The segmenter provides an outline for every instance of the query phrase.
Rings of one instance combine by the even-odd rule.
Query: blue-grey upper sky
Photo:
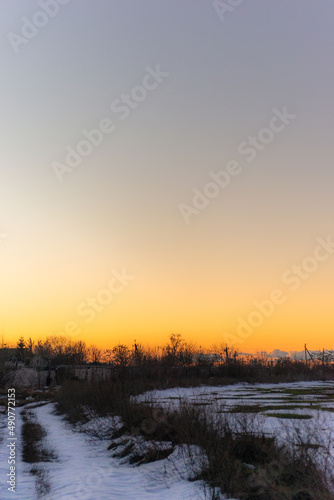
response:
[[[7,332],[24,333],[24,322],[14,320],[18,308],[38,333],[59,332],[83,298],[102,287],[110,269],[126,267],[136,277],[126,305],[140,304],[134,318],[140,332],[159,332],[159,321],[142,312],[155,295],[163,333],[174,328],[186,331],[187,319],[192,311],[202,309],[198,322],[209,315],[212,319],[211,337],[217,339],[227,324],[231,330],[236,316],[248,313],[251,302],[275,286],[276,276],[310,253],[318,236],[328,235],[332,227],[333,154],[334,8],[332,1],[294,0],[211,1],[201,0],[135,1],[79,0],[2,0],[0,5],[1,113],[0,217],[1,257],[0,314]],[[193,199],[212,179],[209,172],[225,170],[228,161],[237,161],[242,172],[231,176],[229,185],[198,208]],[[123,334],[131,329],[121,318],[126,308],[120,301],[120,312],[107,311],[97,325],[103,332],[113,320]],[[109,131],[94,136],[99,145],[81,143],[103,122]],[[184,298],[184,310],[173,308],[174,293],[178,302]],[[41,326],[36,319],[42,309],[48,311]],[[221,312],[223,303],[227,303],[232,316]],[[164,324],[166,312],[170,311],[171,323]],[[199,298],[192,297],[197,286]]]

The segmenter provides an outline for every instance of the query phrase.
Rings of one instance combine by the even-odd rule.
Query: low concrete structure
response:
[[[111,366],[106,366],[84,365],[80,366],[62,365],[57,367],[57,374],[56,379],[57,383],[61,383],[64,379],[71,379],[87,381],[98,381],[109,380],[113,378],[115,374],[115,369]]]
[[[36,368],[32,367],[20,366],[15,367],[10,367],[7,374],[6,379],[7,383],[5,385],[10,386],[24,388],[40,388],[46,386],[55,381],[56,374],[56,370],[40,370]]]

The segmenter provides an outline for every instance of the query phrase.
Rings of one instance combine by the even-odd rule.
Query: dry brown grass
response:
[[[87,420],[87,407],[99,415],[120,415],[124,426],[113,433],[112,440],[117,440],[121,436],[140,436],[151,442],[171,443],[168,450],[164,447],[155,447],[154,452],[143,449],[142,453],[135,453],[132,440],[119,451],[115,445],[115,453],[121,453],[121,459],[127,457],[135,463],[167,457],[177,445],[187,445],[190,449],[193,444],[202,450],[202,468],[195,478],[204,480],[210,487],[213,499],[215,488],[226,494],[245,500],[296,500],[309,498],[313,500],[334,500],[334,495],[330,492],[328,478],[316,463],[316,448],[290,447],[288,443],[283,446],[278,444],[276,439],[268,436],[254,425],[254,415],[241,415],[221,414],[219,419],[212,413],[212,408],[183,402],[177,410],[171,411],[156,408],[153,404],[137,403],[131,399],[130,394],[137,394],[145,387],[145,383],[131,384],[104,383],[99,385],[73,382],[62,387],[57,396],[59,410],[65,413],[73,421]],[[234,418],[241,419],[238,434],[232,424]],[[114,448],[112,441],[110,449]]]
[[[23,461],[30,463],[55,461],[56,457],[55,453],[51,450],[48,449],[43,446],[43,440],[46,436],[46,432],[40,424],[35,421],[33,413],[28,410],[23,410],[22,415],[23,422],[22,429],[22,439],[23,443],[22,456]]]

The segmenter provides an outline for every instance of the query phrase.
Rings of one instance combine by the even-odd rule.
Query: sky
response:
[[[2,0],[0,6],[1,113],[0,122],[0,327],[8,344],[21,335],[35,339],[60,334],[105,347],[121,343],[165,344],[172,333],[179,333],[188,341],[206,347],[224,342],[243,351],[302,350],[305,342],[309,348],[333,348],[334,317],[332,303],[334,289],[333,158],[334,3],[328,1],[296,0],[211,1],[195,0],[88,1],[84,0]]]

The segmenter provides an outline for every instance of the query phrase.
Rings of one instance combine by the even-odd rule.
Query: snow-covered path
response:
[[[32,499],[35,491],[35,481],[33,476],[29,473],[31,466],[22,462],[21,458],[22,452],[22,445],[21,436],[22,422],[21,413],[18,408],[16,408],[15,431],[16,445],[15,456],[16,478],[16,488],[15,493],[8,491],[9,484],[6,484],[8,479],[7,474],[9,473],[8,454],[8,449],[7,445],[11,440],[8,439],[9,436],[7,426],[7,422],[5,419],[5,415],[1,415],[0,446],[0,499],[3,500],[12,499],[19,500]]]
[[[165,478],[161,476],[162,468],[161,461],[144,465],[139,468],[125,465],[120,465],[107,449],[109,443],[105,440],[87,439],[86,435],[75,431],[60,417],[53,413],[53,404],[49,403],[44,406],[33,408],[33,404],[24,407],[32,409],[36,416],[38,421],[48,433],[44,444],[47,448],[52,449],[57,457],[57,461],[34,464],[23,463],[21,459],[21,450],[20,435],[22,420],[18,413],[17,418],[17,485],[15,493],[9,492],[5,483],[8,470],[6,444],[5,438],[0,446],[0,468],[1,500],[34,500],[41,498],[48,500],[131,500],[150,499],[155,500],[180,499],[200,499],[205,497],[198,482],[193,483],[176,476]],[[39,494],[35,487],[35,480],[38,476],[30,474],[31,467],[36,466],[43,472],[43,477],[50,487],[50,493],[43,492]],[[1,430],[6,438],[5,430]]]

